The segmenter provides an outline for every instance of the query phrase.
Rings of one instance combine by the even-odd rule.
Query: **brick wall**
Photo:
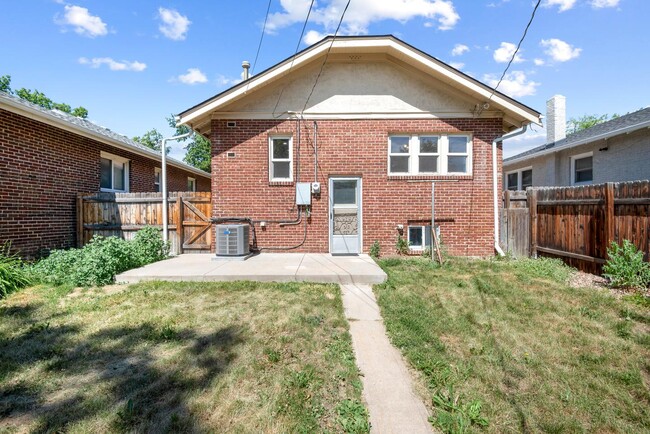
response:
[[[70,247],[76,245],[76,196],[78,192],[93,192],[99,190],[100,176],[100,152],[105,151],[130,160],[130,192],[154,191],[154,170],[160,163],[31,119],[0,109],[0,243],[11,241],[13,250],[29,257],[41,255],[50,249]],[[209,191],[209,180],[173,167],[168,167],[170,191],[187,190],[187,176],[197,178],[197,191]]]
[[[323,188],[320,197],[312,197],[312,215],[308,221],[307,236],[304,245],[294,251],[329,252],[328,181],[330,176],[340,175],[359,176],[362,180],[363,252],[367,252],[375,240],[380,242],[382,254],[393,253],[397,236],[396,225],[423,224],[431,219],[431,182],[411,182],[432,179],[441,180],[436,185],[436,217],[440,222],[442,238],[452,255],[485,256],[494,254],[491,148],[492,140],[501,134],[501,119],[448,119],[440,120],[318,120],[318,180]],[[213,214],[220,217],[241,216],[259,220],[295,219],[294,183],[270,183],[268,175],[268,135],[289,134],[293,136],[294,174],[300,154],[300,180],[306,182],[314,181],[313,121],[302,122],[300,150],[297,138],[297,120],[237,120],[234,128],[226,127],[226,120],[212,120],[212,170]],[[473,173],[468,176],[430,176],[389,178],[387,174],[387,151],[388,135],[396,133],[422,134],[441,133],[471,133],[473,137]],[[303,225],[280,228],[277,224],[269,224],[267,228],[256,227],[259,247],[297,245],[303,238]],[[501,149],[499,145],[497,161],[501,161]],[[235,157],[228,157],[227,152],[235,152]]]

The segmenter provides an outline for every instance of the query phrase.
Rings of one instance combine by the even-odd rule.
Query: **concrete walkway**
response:
[[[389,342],[376,300],[370,286],[366,285],[343,284],[342,289],[345,314],[349,322],[353,346],[358,366],[362,374],[363,392],[369,411],[371,426],[371,433],[392,434],[405,433],[416,434],[433,433],[432,427],[428,421],[428,412],[420,398],[414,392],[411,376],[399,351]]]
[[[116,283],[132,283],[151,280],[180,281],[222,281],[245,280],[286,282],[293,281],[302,281],[328,283],[343,283],[373,284],[385,281],[386,275],[368,255],[350,256],[334,256],[327,254],[288,253],[264,253],[250,257],[246,261],[216,260],[214,254],[186,254],[128,271],[116,276]]]

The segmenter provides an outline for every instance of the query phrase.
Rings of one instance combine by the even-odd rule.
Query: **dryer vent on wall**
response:
[[[250,235],[250,228],[248,224],[223,224],[219,225],[216,225],[216,256],[242,256],[249,255],[250,251],[249,243]]]

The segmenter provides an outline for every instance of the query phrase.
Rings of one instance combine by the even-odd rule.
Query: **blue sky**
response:
[[[164,117],[184,110],[235,84],[240,78],[242,60],[254,61],[266,12],[268,0],[194,1],[3,0],[3,12],[0,16],[0,75],[11,74],[13,89],[23,87],[40,90],[55,101],[88,108],[90,120],[131,137],[155,127],[167,136],[171,134]],[[554,94],[566,95],[568,118],[585,114],[626,113],[650,105],[650,34],[647,30],[650,0],[543,0],[520,53],[499,90],[544,113],[546,100]],[[494,84],[504,69],[533,10],[534,0],[352,0],[340,34],[391,34],[489,84]],[[260,72],[294,53],[310,0],[272,0],[269,20],[255,71]],[[300,49],[334,31],[346,0],[317,0]],[[538,127],[536,132],[505,144],[506,157],[544,142],[544,131]],[[182,157],[182,148],[173,149],[174,156]]]

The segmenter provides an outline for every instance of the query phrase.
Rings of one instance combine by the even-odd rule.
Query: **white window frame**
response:
[[[529,167],[525,167],[511,171],[505,172],[504,185],[505,183],[504,188],[505,190],[509,190],[508,181],[508,175],[515,174],[516,172],[517,176],[517,183],[516,190],[523,190],[523,172],[529,170],[532,172],[533,167],[531,166],[527,166]]]
[[[187,190],[192,192],[196,192],[196,179],[192,177],[187,177]],[[192,187],[190,190],[190,182]]]
[[[409,250],[414,251],[423,251],[432,246],[426,244],[426,233],[428,229],[430,232],[430,226],[424,225],[409,225],[406,230],[407,230],[407,239]],[[419,228],[422,234],[421,236],[422,244],[418,245],[412,245],[410,238],[410,231],[415,228]]]
[[[571,185],[579,186],[580,185],[589,185],[593,184],[593,174],[594,176],[593,169],[594,169],[593,164],[593,152],[590,151],[585,153],[574,155],[570,157],[571,161],[570,165],[571,169]],[[576,161],[588,157],[592,157],[592,181],[576,182],[575,179],[575,165]]]
[[[161,192],[162,173],[162,169],[158,167],[155,167],[154,172],[154,184],[156,192]]]
[[[274,136],[269,136],[268,154],[269,156],[269,182],[293,182],[293,143],[292,136],[288,135],[276,135]],[[289,143],[289,159],[277,159],[273,158],[273,141],[277,139],[288,139]],[[289,162],[289,178],[280,178],[274,176],[273,165],[274,162]]]
[[[472,134],[454,134],[424,133],[415,135],[403,134],[392,134],[388,136],[387,153],[387,166],[388,176],[394,177],[405,176],[421,176],[438,175],[461,176],[468,176],[472,174],[473,138]],[[427,153],[420,154],[420,137],[438,137],[438,154]],[[466,172],[448,172],[448,156],[463,156],[467,157]],[[428,156],[437,156],[437,172],[419,172],[419,155]],[[391,153],[391,137],[409,137],[409,153]],[[463,137],[467,138],[467,153],[449,153],[449,137]],[[391,156],[408,156],[408,172],[391,172]]]
[[[101,151],[100,153],[100,157],[106,159],[111,160],[111,185],[114,186],[113,172],[114,173],[112,165],[115,161],[116,162],[124,164],[124,189],[104,188],[101,187],[101,163],[100,166],[100,191],[105,192],[129,192],[130,180],[130,160],[116,155]]]

